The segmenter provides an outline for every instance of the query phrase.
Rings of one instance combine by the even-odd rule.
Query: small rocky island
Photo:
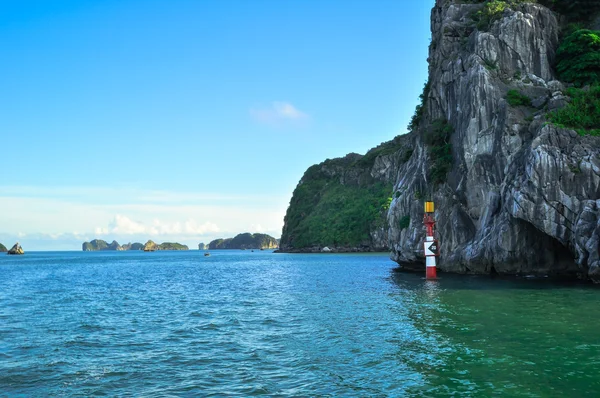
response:
[[[24,254],[24,251],[18,242],[6,253],[9,255],[20,255]]]
[[[143,251],[170,251],[185,250],[189,250],[189,246],[174,242],[165,242],[158,244],[149,239],[143,247]]]
[[[8,251],[6,247],[2,244],[0,242],[0,252],[6,252]]]
[[[279,241],[271,236],[266,234],[254,233],[256,234],[245,233],[236,235],[234,238],[228,238],[224,239],[222,238],[211,241],[208,245],[207,249],[262,249],[275,249],[279,247]]]

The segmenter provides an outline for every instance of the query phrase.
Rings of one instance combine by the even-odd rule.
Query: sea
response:
[[[91,396],[200,397],[217,396],[346,397],[600,397],[600,289],[592,284],[534,279],[496,278],[441,274],[437,281],[426,281],[422,274],[401,273],[386,254],[281,254],[270,251],[214,250],[209,257],[197,250],[174,252],[29,252],[22,256],[0,256],[0,397]]]

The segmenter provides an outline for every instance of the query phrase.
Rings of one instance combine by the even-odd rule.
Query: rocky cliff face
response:
[[[441,244],[439,266],[442,270],[463,273],[538,274],[573,275],[600,280],[600,138],[579,136],[576,132],[546,124],[544,114],[564,105],[563,84],[557,81],[552,68],[559,37],[559,26],[555,15],[542,5],[528,3],[511,6],[485,32],[476,28],[473,17],[482,5],[438,0],[432,12],[432,40],[429,56],[429,89],[425,96],[423,118],[420,124],[407,138],[414,147],[412,157],[391,174],[397,174],[394,197],[388,213],[389,239],[393,259],[405,267],[420,267],[423,263],[423,198],[436,201],[437,234]],[[423,139],[438,120],[445,120],[453,129],[450,139],[452,159],[451,169],[442,183],[434,183],[429,172],[433,154]],[[511,106],[507,100],[508,90],[516,90],[532,99],[531,106]]]

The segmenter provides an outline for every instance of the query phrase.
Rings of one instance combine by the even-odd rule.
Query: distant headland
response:
[[[232,238],[222,238],[213,240],[207,245],[200,243],[199,248],[200,250],[211,249],[209,250],[222,249],[275,249],[279,247],[279,240],[269,235],[257,233],[253,234],[249,233],[241,233]]]
[[[178,243],[168,242],[164,242],[160,244],[157,244],[150,240],[145,244],[137,242],[133,243],[128,243],[121,246],[117,241],[113,240],[110,244],[103,240],[99,239],[95,239],[89,242],[84,242],[82,245],[82,251],[122,251],[139,250],[148,251],[171,250],[189,250],[188,246]]]

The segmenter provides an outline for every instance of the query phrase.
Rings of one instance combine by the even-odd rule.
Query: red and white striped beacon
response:
[[[424,245],[424,252],[426,260],[426,279],[437,279],[436,270],[436,258],[439,254],[438,249],[438,241],[434,239],[434,229],[435,223],[433,215],[434,211],[434,202],[425,202],[425,207],[424,224],[427,230]]]

